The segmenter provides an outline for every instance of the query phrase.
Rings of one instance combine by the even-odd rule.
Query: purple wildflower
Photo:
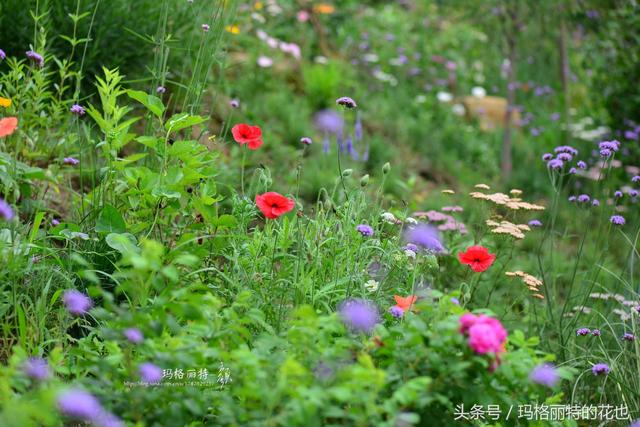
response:
[[[597,199],[593,199],[591,203],[593,207],[594,206],[598,206],[600,205],[600,201]]]
[[[562,161],[562,160],[556,158],[551,160],[547,163],[547,167],[550,169],[555,170],[561,169],[564,165],[564,163]]]
[[[63,297],[64,303],[68,312],[74,315],[79,315],[87,313],[91,307],[93,303],[91,299],[83,293],[74,289],[70,289],[65,292]]]
[[[392,317],[396,318],[400,318],[403,316],[404,312],[405,311],[401,308],[396,306],[391,306],[393,307],[390,307],[389,311]]]
[[[409,228],[405,234],[405,239],[408,243],[412,243],[429,251],[438,253],[444,251],[444,248],[440,240],[439,234],[436,228],[430,225],[424,224],[420,224],[414,227]]]
[[[577,198],[575,197],[577,196],[570,196],[568,199],[569,202],[575,202]]]
[[[589,202],[590,198],[589,196],[585,194],[582,194],[578,196],[577,201],[580,203],[585,203]]]
[[[236,109],[240,107],[240,102],[239,100],[234,98],[235,99],[231,99],[229,102],[230,107]]]
[[[453,297],[449,300],[451,300],[451,302],[457,305],[460,305],[460,302],[458,298]]]
[[[577,169],[575,167],[571,167],[568,172],[570,174],[577,174]]]
[[[555,368],[552,364],[545,363],[534,368],[531,372],[529,376],[530,381],[539,384],[543,385],[549,388],[553,388],[557,384],[559,377]]]
[[[341,97],[336,100],[336,104],[340,105],[348,109],[353,109],[357,107],[356,103],[352,98],[348,97]]]
[[[65,157],[63,160],[64,164],[74,166],[79,164],[80,162],[79,160],[73,157]]]
[[[600,151],[599,152],[601,157],[606,158],[610,157],[612,155],[612,151],[608,149],[604,148],[605,149],[600,149]]]
[[[123,331],[123,334],[129,342],[136,344],[137,344],[141,343],[144,339],[144,337],[141,331],[137,328],[131,327],[133,328],[128,328]]]
[[[568,153],[572,155],[572,156],[576,156],[578,154],[578,150],[570,146],[559,146],[554,149],[555,154],[556,153]]]
[[[104,411],[99,401],[91,394],[82,390],[76,389],[70,389],[60,394],[57,399],[58,407],[63,414],[70,417],[80,419],[84,421],[92,421],[98,419],[104,412]]]
[[[622,340],[629,341],[633,341],[635,340],[635,336],[633,334],[629,333],[624,333],[622,337]]]
[[[629,427],[640,427],[640,419],[635,420],[632,424],[631,423]]]
[[[567,162],[567,161],[571,161],[573,159],[572,155],[566,152],[562,152],[557,155],[557,159]]]
[[[51,374],[47,360],[40,358],[34,358],[36,357],[28,359],[24,364],[23,369],[26,375],[33,379],[41,381],[45,380],[50,377]]]
[[[43,56],[39,54],[32,50],[30,50],[26,52],[27,59],[28,58],[34,62],[37,66],[41,68],[44,64],[44,60]]]
[[[640,182],[640,175],[636,175],[631,178],[631,182],[636,183]]]
[[[626,221],[625,221],[624,217],[623,217],[619,215],[614,215],[610,217],[610,222],[615,225],[624,225]]]
[[[579,169],[583,169],[583,170],[587,168],[587,164],[583,161],[579,161],[577,162],[577,166]]]
[[[593,366],[592,369],[593,374],[596,375],[604,374],[605,375],[609,374],[610,370],[610,367],[606,364],[602,363],[598,363]]]
[[[624,196],[623,195],[622,191],[615,191],[614,193],[614,197],[616,198],[620,198]]]
[[[6,59],[6,54],[1,48],[0,50],[0,60],[2,60]]]
[[[550,120],[552,121],[556,121],[560,119],[560,114],[556,112],[555,112],[550,115]]]
[[[601,336],[601,331],[599,329],[596,329],[592,330],[591,334],[593,335],[591,336]]]
[[[312,143],[312,139],[308,137],[302,137],[300,140],[301,143],[305,145],[311,145]]]
[[[360,299],[352,299],[344,302],[340,305],[339,310],[340,315],[344,323],[353,331],[369,333],[379,321],[379,316],[377,308],[372,302]]]
[[[161,368],[150,362],[145,362],[140,365],[138,370],[141,378],[144,382],[151,383],[156,383],[160,382],[163,376],[163,372]]]
[[[71,106],[70,111],[73,114],[78,116],[82,116],[86,114],[85,108],[78,104],[75,104]]]
[[[11,221],[14,217],[14,213],[12,209],[8,203],[2,199],[0,197],[0,217],[4,218],[7,221]]]
[[[368,225],[364,224],[359,224],[356,228],[357,231],[364,236],[369,237],[373,235],[374,231],[372,227]]]
[[[633,198],[637,197],[639,193],[638,190],[633,189],[629,189],[628,192],[629,196]]]
[[[618,151],[619,149],[620,144],[618,140],[613,140],[611,141],[603,141],[599,143],[598,148],[601,150],[608,150],[614,152]]]
[[[322,110],[315,114],[314,119],[314,124],[317,129],[321,132],[327,134],[337,134],[343,131],[344,124],[343,119],[336,111],[330,110]]]
[[[528,225],[531,227],[541,227],[543,225],[542,222],[536,219],[534,219],[530,221],[529,220]]]
[[[204,32],[208,32],[210,30],[210,26],[207,24],[202,24],[202,26],[201,27]]]
[[[579,336],[585,336],[592,332],[590,330],[589,328],[580,328],[576,331],[576,335]]]
[[[404,247],[403,249],[406,250],[410,250],[417,253],[419,251],[419,247],[416,245],[412,243],[407,243]]]
[[[166,93],[166,88],[163,86],[161,85],[156,88],[156,93],[158,94],[162,94]]]
[[[54,218],[51,221],[51,223],[54,227],[59,225],[60,223],[60,221],[58,219]]]
[[[550,153],[546,153],[542,155],[542,160],[546,162],[552,159],[553,157],[554,156]]]

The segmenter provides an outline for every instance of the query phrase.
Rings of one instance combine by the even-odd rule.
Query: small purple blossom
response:
[[[416,226],[408,229],[405,235],[405,239],[408,243],[412,243],[425,249],[432,252],[439,253],[444,251],[444,248],[441,242],[437,228],[426,224],[419,224]]]
[[[568,199],[569,202],[575,202],[577,200],[576,196],[570,196]]]
[[[44,60],[43,56],[32,50],[30,50],[26,52],[26,54],[27,58],[31,60],[33,62],[40,68],[44,66]]]
[[[590,197],[589,196],[585,194],[582,194],[578,196],[577,201],[580,203],[586,203],[590,201]]]
[[[559,113],[557,112],[555,112],[550,115],[550,120],[552,121],[556,121],[560,119],[561,117]]]
[[[240,102],[239,100],[234,98],[235,99],[231,99],[229,102],[230,107],[236,109],[240,107]]]
[[[576,156],[578,154],[578,150],[573,147],[569,146],[559,146],[554,149],[555,154],[556,153],[568,153],[572,155],[572,156]]]
[[[372,227],[368,225],[364,224],[359,224],[356,228],[357,231],[364,236],[369,237],[373,235],[374,231]]]
[[[341,97],[336,100],[336,104],[337,104],[349,109],[353,109],[357,107],[356,103],[352,98],[348,97]]]
[[[79,164],[80,162],[79,160],[73,157],[66,157],[62,160],[64,164],[74,166]]]
[[[33,357],[24,362],[23,369],[25,374],[31,378],[36,380],[41,381],[45,380],[49,378],[51,374],[49,366],[47,360],[42,358],[37,358]]]
[[[548,162],[547,165],[548,168],[553,170],[557,170],[561,169],[564,165],[564,162],[563,164],[562,160],[555,158],[557,159],[553,159]]]
[[[604,148],[605,149],[600,149],[599,152],[601,157],[606,158],[610,157],[612,155],[612,151],[608,149]]]
[[[543,385],[549,388],[553,388],[559,381],[559,377],[556,369],[552,364],[545,363],[534,368],[531,372],[529,376],[530,381],[539,384]]]
[[[591,330],[588,328],[580,328],[576,331],[576,335],[579,336],[585,336],[591,333]]]
[[[128,341],[135,344],[138,344],[144,341],[144,337],[141,331],[137,328],[131,327],[133,328],[128,328],[123,331],[123,334]]]
[[[622,191],[615,191],[614,193],[614,197],[616,198],[620,198],[624,196],[623,195]]]
[[[593,207],[594,206],[598,206],[600,205],[600,201],[597,199],[593,199],[591,203]]]
[[[396,318],[400,318],[403,316],[404,312],[405,311],[401,308],[396,306],[391,306],[393,307],[390,307],[389,311],[392,317]]]
[[[60,223],[60,221],[58,219],[54,218],[51,221],[52,226],[54,226],[54,227],[59,225]]]
[[[542,222],[536,219],[534,219],[530,221],[529,220],[528,225],[531,227],[541,227],[543,225]]]
[[[578,160],[577,165],[578,168],[583,170],[587,168],[587,164],[583,161],[579,161]]]
[[[416,253],[419,251],[419,247],[416,245],[412,243],[407,243],[404,247],[403,249],[412,251]]]
[[[14,213],[12,209],[8,203],[4,200],[0,198],[0,217],[4,218],[7,221],[11,221],[14,217]]]
[[[6,59],[6,54],[1,48],[0,50],[0,60],[2,60]]]
[[[58,407],[63,414],[67,416],[85,421],[93,421],[99,418],[104,412],[104,411],[99,401],[91,394],[82,390],[76,389],[70,389],[60,394],[57,399]]]
[[[210,26],[207,24],[202,24],[201,27],[204,32],[208,32],[210,30]]]
[[[594,336],[601,336],[601,331],[599,329],[595,329],[591,331],[591,335]]]
[[[161,368],[150,362],[145,362],[140,365],[138,369],[139,374],[142,380],[143,381],[149,383],[156,383],[160,382],[163,376],[163,372]]]
[[[370,301],[359,299],[353,299],[342,302],[339,308],[339,313],[343,321],[352,331],[370,333],[379,320],[379,314],[375,305]]]
[[[636,183],[640,182],[640,175],[636,175],[631,178],[631,182]]]
[[[607,364],[601,363],[597,363],[599,364],[595,364],[592,368],[592,371],[594,375],[599,375],[603,374],[605,375],[609,374],[610,370],[610,368]]]
[[[92,300],[87,296],[83,293],[74,289],[70,289],[64,292],[63,299],[64,303],[68,312],[74,315],[81,315],[87,313],[93,304]]]
[[[86,112],[84,108],[80,105],[79,104],[75,104],[70,107],[70,112],[75,115],[80,116],[82,116],[86,114]]]
[[[546,153],[542,155],[542,160],[546,162],[552,159],[553,157],[554,156],[550,153]]]
[[[556,158],[563,161],[567,162],[572,160],[573,158],[574,157],[570,154],[566,152],[561,152],[563,153],[559,153]]]
[[[610,217],[610,222],[615,225],[624,225],[626,221],[625,222],[625,218],[619,215],[614,215]]]
[[[308,137],[302,137],[300,140],[301,143],[308,146],[312,144],[312,139]]]
[[[158,94],[162,94],[166,93],[166,87],[165,87],[161,85],[156,88],[156,93]]]
[[[568,172],[568,173],[573,175],[577,174],[578,171],[577,170],[575,167],[571,167]]]
[[[629,333],[624,333],[622,337],[622,340],[629,341],[633,341],[635,340],[635,336],[633,334]]]
[[[633,198],[637,197],[639,193],[638,190],[633,189],[629,189],[631,190],[628,190],[628,195]]]
[[[598,146],[599,150],[608,150],[613,152],[617,152],[619,149],[620,144],[618,140],[613,140],[611,141],[604,141],[600,142]]]

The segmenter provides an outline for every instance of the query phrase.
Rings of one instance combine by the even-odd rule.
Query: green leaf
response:
[[[177,132],[183,129],[205,122],[206,118],[199,116],[192,116],[186,113],[180,113],[173,116],[167,121],[165,125],[165,130],[173,132]]]
[[[214,224],[218,227],[223,227],[232,228],[236,226],[237,225],[237,221],[235,217],[231,215],[221,215],[221,216],[217,218],[214,220]]]
[[[118,210],[114,207],[110,205],[106,205],[101,211],[95,228],[97,232],[114,233],[122,233],[126,231],[126,224],[122,216]]]
[[[162,118],[165,108],[160,98],[146,93],[142,91],[128,90],[127,92],[128,96],[144,105],[145,107],[159,118]]]
[[[106,236],[105,240],[108,246],[114,249],[119,252],[124,256],[132,254],[136,254],[140,253],[140,249],[137,245],[137,241],[135,236],[130,233],[111,233]]]

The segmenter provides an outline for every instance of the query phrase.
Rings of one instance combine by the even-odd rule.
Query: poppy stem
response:
[[[244,198],[245,193],[244,190],[244,175],[245,165],[246,151],[244,146],[241,146],[242,153],[241,168],[241,192]]]

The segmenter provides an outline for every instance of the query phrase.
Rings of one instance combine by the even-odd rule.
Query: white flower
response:
[[[328,59],[326,57],[322,56],[316,56],[314,59],[315,62],[319,64],[326,64],[328,63]]]
[[[475,87],[473,87],[471,92],[474,97],[478,98],[482,98],[486,96],[486,91],[483,87],[477,86]]]
[[[377,291],[379,287],[379,283],[377,281],[373,280],[368,280],[364,285],[364,286],[368,291],[372,293]]]
[[[395,224],[397,221],[396,217],[391,213],[389,212],[384,212],[381,216],[383,221],[384,221],[390,224]]]
[[[265,56],[261,56],[257,59],[257,63],[260,67],[264,68],[268,68],[272,66],[273,64],[273,60],[270,58]]]
[[[438,101],[443,102],[450,102],[453,98],[452,94],[447,92],[439,92],[438,91],[437,96]]]
[[[405,255],[409,258],[414,259],[416,258],[416,253],[413,251],[409,249],[405,249],[407,250],[404,250]]]
[[[365,62],[374,63],[378,62],[379,60],[379,59],[378,55],[372,53],[368,53],[364,55],[363,54],[362,58]]]
[[[465,114],[465,107],[461,104],[454,104],[452,107],[452,111],[455,115],[462,116]]]
[[[418,223],[419,222],[415,219],[411,217],[407,217],[405,220],[405,223],[413,225],[417,225]]]
[[[415,99],[415,102],[419,104],[425,103],[427,99],[425,95],[423,94],[419,94],[421,95],[417,95]]]

